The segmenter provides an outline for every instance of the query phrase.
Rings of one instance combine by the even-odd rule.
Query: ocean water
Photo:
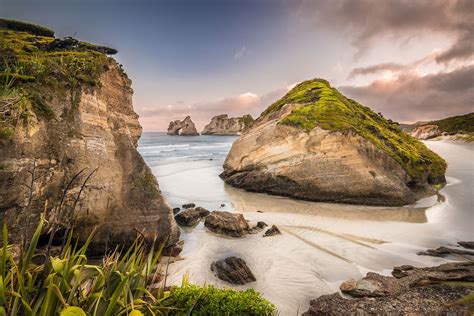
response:
[[[443,245],[455,245],[458,240],[474,240],[474,145],[440,141],[425,142],[428,146],[448,161],[447,186],[440,191],[441,195],[421,199],[417,204],[398,208],[360,206],[300,201],[287,198],[247,192],[227,186],[218,176],[222,171],[222,165],[235,137],[225,136],[198,136],[194,137],[170,136],[160,133],[144,133],[139,143],[139,150],[157,178],[167,202],[173,207],[192,202],[211,210],[224,210],[240,212],[252,223],[263,221],[270,225],[275,224],[282,230],[282,235],[265,238],[260,234],[251,235],[236,239],[219,236],[207,231],[202,222],[192,229],[182,229],[182,238],[186,242],[182,254],[183,260],[173,263],[169,268],[169,284],[180,284],[183,274],[189,273],[191,282],[243,289],[252,287],[276,305],[281,315],[295,315],[308,309],[310,300],[322,295],[338,291],[340,283],[350,278],[361,279],[369,270],[388,275],[396,265],[409,264],[417,266],[435,265],[448,261],[444,259],[416,255],[418,251]],[[213,261],[222,259],[230,255],[234,255],[244,258],[258,280],[243,286],[235,286],[217,279],[209,268]]]

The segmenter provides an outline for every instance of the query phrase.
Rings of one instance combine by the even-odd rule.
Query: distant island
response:
[[[212,118],[210,123],[206,125],[200,135],[239,135],[253,124],[254,120],[250,114],[245,115],[241,117],[235,117],[229,118],[227,114],[222,114]]]

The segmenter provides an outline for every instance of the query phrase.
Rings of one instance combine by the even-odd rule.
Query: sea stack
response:
[[[183,120],[182,121],[178,120],[170,122],[167,133],[169,135],[191,136],[195,136],[199,135],[199,134],[196,129],[194,122],[192,121],[190,116],[188,116]]]
[[[222,114],[212,118],[210,123],[206,125],[201,133],[203,135],[240,135],[244,130],[248,128],[253,124],[254,120],[250,114],[245,115],[241,117],[235,117],[229,118],[227,114]]]
[[[6,223],[14,243],[19,241],[25,232],[28,240],[37,226],[39,215],[45,211],[48,226],[44,233],[48,234],[53,224],[61,232],[54,237],[63,237],[65,228],[73,226],[73,237],[79,241],[85,241],[94,227],[100,228],[88,250],[97,253],[132,244],[138,233],[152,243],[156,236],[158,241],[173,244],[178,241],[179,231],[170,208],[164,200],[155,177],[136,149],[142,130],[132,104],[132,94],[131,81],[117,62],[107,55],[115,50],[82,42],[69,38],[62,40],[53,38],[54,32],[38,26],[23,23],[0,20],[0,37],[10,60],[21,58],[24,72],[11,88],[11,97],[7,100],[0,98],[0,105],[8,109],[0,114],[0,217],[2,223]],[[7,107],[16,102],[22,102],[23,115],[19,115],[20,107]],[[74,70],[74,79],[66,74]],[[0,63],[9,61],[6,56]]]
[[[405,133],[394,123],[355,101],[345,97],[324,79],[314,79],[300,83],[282,98],[267,108],[248,130],[244,131],[240,138],[234,143],[224,163],[224,171],[220,176],[230,185],[250,191],[267,193],[314,201],[327,201],[359,204],[397,206],[413,203],[420,197],[431,195],[435,192],[433,186],[445,183],[446,163],[442,158],[428,149],[424,144]]]

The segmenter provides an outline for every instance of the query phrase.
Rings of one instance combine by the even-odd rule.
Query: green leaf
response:
[[[86,316],[86,314],[80,307],[72,306],[71,306],[66,308],[61,311],[60,316]]]

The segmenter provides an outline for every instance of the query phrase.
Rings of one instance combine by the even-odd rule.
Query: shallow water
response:
[[[182,234],[185,244],[182,255],[185,259],[172,264],[169,268],[169,283],[180,284],[183,274],[189,272],[191,282],[199,284],[208,283],[220,286],[239,288],[253,287],[277,306],[281,315],[294,315],[308,309],[310,299],[337,291],[341,282],[349,278],[359,278],[369,271],[389,274],[394,266],[408,264],[419,266],[439,264],[447,260],[415,255],[418,251],[431,247],[454,244],[462,240],[474,240],[474,145],[439,141],[425,142],[428,146],[447,160],[449,165],[447,174],[448,184],[441,192],[442,197],[435,196],[423,199],[415,205],[397,208],[359,206],[298,201],[287,198],[247,192],[225,185],[218,176],[222,169],[223,162],[235,137],[224,136],[205,136],[193,137],[169,136],[159,133],[144,133],[139,144],[139,150],[157,177],[162,191],[169,204],[174,207],[191,201],[210,210],[226,210],[240,212],[252,223],[262,220],[270,225],[275,224],[282,230],[282,235],[266,238],[259,234],[247,236],[239,239],[221,237],[207,231],[201,222],[196,228],[183,230]],[[211,262],[233,255],[244,258],[258,280],[244,286],[235,286],[217,279],[210,270]]]

